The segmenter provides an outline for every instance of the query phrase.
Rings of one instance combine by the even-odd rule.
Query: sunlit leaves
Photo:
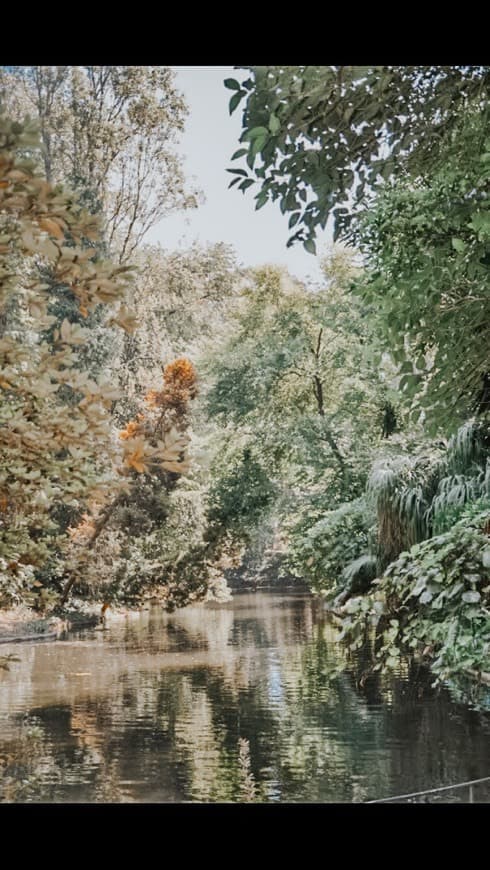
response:
[[[101,304],[123,299],[132,276],[110,262],[96,263],[94,248],[86,245],[86,238],[95,239],[99,222],[81,208],[74,195],[50,186],[40,174],[32,158],[26,159],[24,153],[37,147],[31,122],[13,124],[0,113],[0,182],[0,208],[4,216],[3,235],[5,242],[0,250],[0,307],[5,321],[0,346],[0,386],[9,396],[0,406],[0,449],[4,458],[0,472],[0,490],[3,494],[4,514],[0,529],[0,553],[7,557],[7,565],[18,560],[37,569],[62,551],[68,542],[53,519],[55,510],[80,509],[95,487],[108,495],[114,483],[106,475],[115,453],[108,410],[119,392],[102,377],[97,383],[78,369],[77,350],[86,344],[89,332],[65,317],[53,332],[51,346],[40,335],[55,319],[47,314],[49,284],[40,279],[39,268],[50,274],[50,281],[62,283],[82,312]],[[19,577],[15,583],[9,573],[0,584],[0,602],[10,602],[19,591]],[[65,390],[75,391],[68,403]],[[26,583],[32,587],[32,577],[26,573]],[[12,322],[10,311],[15,310],[17,319]]]

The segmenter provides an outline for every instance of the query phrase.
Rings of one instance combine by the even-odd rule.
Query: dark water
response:
[[[236,596],[232,603],[221,607],[195,606],[169,616],[156,610],[125,619],[109,618],[107,630],[88,630],[55,642],[2,646],[2,655],[12,652],[21,659],[0,673],[0,800],[16,802],[51,801],[119,802],[210,801],[357,802],[410,792],[490,775],[490,716],[453,701],[446,690],[436,692],[420,674],[407,672],[390,679],[371,676],[359,687],[363,664],[350,662],[320,608],[308,595],[249,594]],[[490,801],[490,787],[478,786],[473,794],[476,801]],[[446,794],[445,801],[468,800],[467,791]]]

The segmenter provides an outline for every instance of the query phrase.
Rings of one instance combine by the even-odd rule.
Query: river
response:
[[[193,606],[169,615],[156,608],[123,618],[109,617],[106,627],[79,631],[60,640],[2,646],[2,655],[15,654],[9,671],[0,670],[0,801],[8,802],[362,802],[490,776],[490,715],[453,700],[446,689],[433,690],[430,678],[409,667],[392,677],[370,676],[359,684],[365,665],[359,660],[349,660],[320,604],[307,594],[248,593],[236,595],[229,604]],[[475,787],[474,801],[490,802],[490,788],[488,783]],[[444,802],[468,800],[468,791],[444,793]]]

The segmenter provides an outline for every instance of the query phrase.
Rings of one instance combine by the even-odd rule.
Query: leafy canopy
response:
[[[485,117],[467,115],[465,128],[455,131],[440,153],[438,165],[424,183],[399,182],[380,191],[373,207],[366,211],[358,223],[356,234],[358,244],[370,264],[365,281],[359,288],[365,303],[374,311],[387,348],[400,368],[399,390],[412,407],[414,419],[423,412],[430,426],[442,425],[447,429],[475,412],[482,413],[490,407],[490,391],[488,387],[490,332],[490,302],[488,278],[490,263],[490,215],[487,191],[490,177],[490,140]]]
[[[245,80],[226,79],[225,86],[233,91],[230,103],[230,113],[243,104],[241,146],[231,159],[245,159],[245,166],[228,170],[236,176],[231,183],[244,191],[257,182],[256,208],[260,208],[269,200],[278,200],[282,212],[290,214],[289,227],[294,230],[288,244],[300,239],[308,251],[315,252],[315,236],[318,226],[324,228],[332,211],[335,222],[335,238],[349,226],[348,208],[361,205],[371,187],[392,177],[418,177],[430,172],[437,159],[439,148],[457,126],[464,125],[466,110],[487,108],[490,83],[489,68],[480,66],[297,66],[277,67],[242,67],[251,73]]]

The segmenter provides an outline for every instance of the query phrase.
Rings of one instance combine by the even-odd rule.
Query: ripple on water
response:
[[[405,669],[391,679],[365,675],[366,663],[348,661],[323,613],[308,595],[241,594],[223,608],[197,606],[169,615],[157,609],[107,623],[105,630],[86,629],[57,643],[15,645],[15,654],[21,659],[0,675],[0,800],[7,801],[163,802],[172,801],[358,802],[484,776],[490,773],[490,724],[488,714],[471,711]],[[490,801],[490,789],[481,789],[474,799]]]

